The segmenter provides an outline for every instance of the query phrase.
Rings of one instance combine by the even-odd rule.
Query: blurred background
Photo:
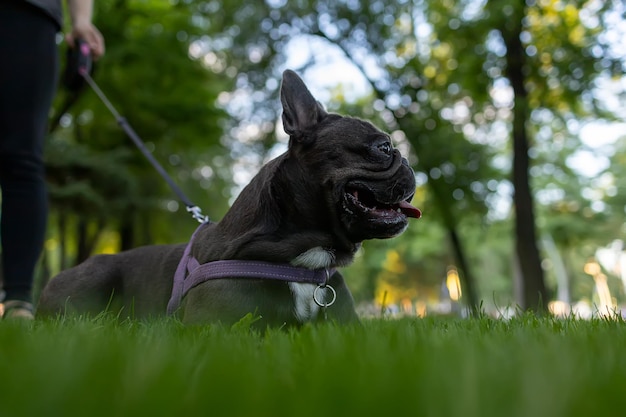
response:
[[[184,191],[215,221],[221,218],[236,195],[264,163],[287,149],[280,121],[280,73],[288,67],[298,72],[328,110],[369,119],[388,132],[415,169],[418,187],[413,203],[424,212],[400,238],[365,243],[354,264],[343,271],[363,314],[466,314],[473,309],[506,316],[522,310],[551,311],[556,314],[610,314],[626,304],[626,253],[624,249],[626,203],[626,7],[622,1],[576,0],[291,0],[97,0],[95,21],[107,41],[107,54],[95,66],[94,79]],[[145,244],[186,242],[197,225],[164,182],[133,145],[92,90],[74,94],[61,89],[54,106],[46,159],[52,209],[45,249],[38,275],[37,289],[58,272],[96,253],[111,253]]]

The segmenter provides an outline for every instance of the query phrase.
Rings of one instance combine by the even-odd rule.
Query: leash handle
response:
[[[86,82],[82,76],[83,73],[90,74],[93,72],[93,64],[91,56],[91,52],[88,44],[81,39],[76,39],[74,47],[67,47],[67,57],[65,69],[63,76],[63,83],[68,90],[77,94],[84,86]]]
[[[77,40],[76,49],[78,49],[76,61],[76,67],[77,73],[83,78],[109,110],[116,120],[118,124],[141,152],[166,182],[186,207],[187,211],[191,213],[192,217],[200,223],[204,223],[209,221],[209,216],[203,215],[201,209],[190,201],[190,200],[146,147],[144,143],[124,117],[122,117],[92,78],[90,74],[92,67],[90,50],[88,44],[81,40]]]

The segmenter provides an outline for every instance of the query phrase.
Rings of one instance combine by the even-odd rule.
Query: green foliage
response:
[[[101,30],[107,42],[107,53],[95,66],[94,78],[118,111],[146,143],[147,147],[193,201],[209,213],[217,215],[224,212],[227,204],[223,196],[230,188],[230,172],[219,171],[213,161],[228,154],[220,144],[223,134],[221,123],[224,113],[216,104],[218,93],[231,87],[228,79],[208,71],[200,61],[189,58],[189,43],[203,33],[193,19],[194,6],[156,1],[115,1],[96,2],[96,24]],[[78,216],[84,221],[121,232],[121,248],[162,241],[184,241],[193,230],[194,222],[189,218],[189,226],[171,228],[172,221],[184,217],[171,213],[177,211],[182,214],[184,207],[126,135],[105,106],[89,88],[85,88],[78,99],[61,120],[61,127],[53,132],[46,154],[53,215]],[[56,112],[72,96],[61,88],[55,107]],[[76,239],[76,233],[69,230],[68,239]]]
[[[39,415],[90,416],[161,416],[207,414],[226,416],[318,416],[321,408],[326,415],[398,415],[405,414],[450,416],[559,416],[616,415],[626,404],[621,392],[625,382],[626,362],[622,357],[626,334],[623,321],[537,318],[529,315],[502,322],[487,317],[471,320],[436,319],[391,321],[366,321],[362,326],[342,327],[331,325],[306,326],[299,330],[269,330],[264,335],[214,326],[183,326],[171,319],[148,322],[117,322],[113,317],[103,316],[97,319],[71,318],[55,321],[27,323],[0,322],[0,398],[3,416],[12,417]]]
[[[98,217],[106,217],[108,213],[120,213],[128,206],[141,206],[141,202],[133,199],[137,186],[127,164],[130,158],[127,148],[119,148],[108,153],[107,159],[103,159],[100,154],[88,146],[79,144],[69,144],[61,140],[55,140],[48,145],[46,154],[47,162],[47,177],[53,206],[61,211],[79,213],[90,213]]]

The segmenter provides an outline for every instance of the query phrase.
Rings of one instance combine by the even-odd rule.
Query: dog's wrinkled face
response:
[[[307,172],[314,174],[316,183],[322,188],[327,212],[332,218],[328,220],[343,229],[345,236],[354,243],[368,239],[394,237],[406,229],[409,217],[420,218],[421,212],[410,204],[415,190],[415,177],[405,158],[393,147],[390,137],[367,121],[326,113],[310,94],[302,82],[295,74],[286,72],[283,84],[283,125],[291,137],[290,146]]]
[[[360,165],[355,161],[352,169],[345,168],[338,171],[334,188],[335,198],[339,203],[339,215],[350,236],[357,239],[386,238],[395,236],[406,229],[409,217],[420,218],[421,212],[409,204],[415,192],[415,181],[414,174],[408,163],[393,146],[389,137],[368,123],[344,118],[341,122],[359,133],[359,140],[353,141],[360,148],[351,154],[352,158],[361,158]],[[345,167],[352,166],[347,163]]]
[[[316,172],[319,183],[323,186],[327,202],[333,206],[332,210],[351,241],[356,242],[374,238],[390,238],[403,232],[407,228],[409,217],[418,218],[422,215],[419,210],[409,204],[415,191],[415,177],[405,158],[393,146],[389,137],[369,123],[358,119],[329,115],[327,120],[323,121],[312,144],[302,152],[306,154],[303,159],[312,172]]]

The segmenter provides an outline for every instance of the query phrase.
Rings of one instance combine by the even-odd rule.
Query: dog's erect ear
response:
[[[282,120],[285,132],[291,136],[297,136],[316,124],[324,118],[327,114],[319,102],[317,102],[299,76],[294,72],[290,70],[286,70],[283,74],[283,79],[281,89],[281,101],[283,108]]]

